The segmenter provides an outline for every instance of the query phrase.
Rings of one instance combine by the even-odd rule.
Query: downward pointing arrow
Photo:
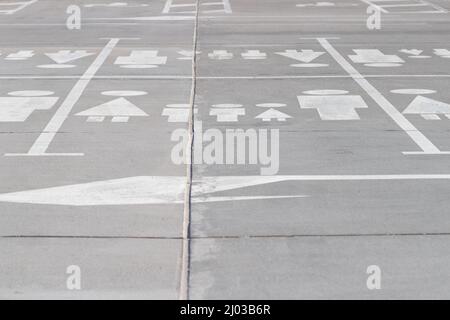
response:
[[[55,53],[46,53],[46,57],[47,56],[54,61],[59,64],[62,64],[76,60],[89,56],[96,54],[94,53],[88,53],[87,51],[83,50],[70,51],[68,50],[61,50]]]
[[[276,54],[289,58],[306,63],[309,63],[324,54],[324,52],[316,52],[312,50],[303,50],[299,51],[295,50],[286,50],[283,52],[276,52]]]

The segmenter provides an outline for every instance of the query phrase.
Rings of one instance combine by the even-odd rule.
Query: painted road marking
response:
[[[296,7],[339,7],[350,7],[357,6],[360,4],[354,3],[338,3],[323,1],[319,1],[321,2],[310,3],[300,4],[296,4]]]
[[[79,153],[66,153],[56,154],[46,153],[49,146],[67,118],[75,105],[92,79],[110,55],[120,39],[114,38],[109,40],[109,41],[96,58],[87,70],[77,82],[61,105],[30,149],[26,154],[5,154],[5,156],[82,156],[85,154]]]
[[[254,79],[259,80],[307,79],[345,79],[352,78],[349,74],[337,75],[333,75],[284,75],[262,76],[197,76],[196,79],[207,80],[250,80]],[[136,80],[141,79],[164,80],[188,80],[193,77],[186,75],[106,75],[104,76],[95,76],[91,79],[125,79]],[[404,74],[363,74],[363,78],[373,78],[377,79],[390,78],[450,78],[450,74],[418,74],[414,75]],[[38,76],[40,75],[24,76],[19,75],[17,76],[0,76],[0,80],[55,80],[64,79],[68,80],[73,79],[79,79],[79,76],[62,76],[64,75],[56,76]]]
[[[245,108],[241,107],[243,106],[239,104],[217,104],[212,106],[212,108],[209,113],[210,116],[216,116],[217,118],[217,122],[238,122],[238,117],[246,114]]]
[[[326,38],[316,38],[321,45],[335,60],[353,79],[385,112],[420,148],[423,151],[417,152],[402,152],[405,154],[450,154],[450,152],[442,152],[423,134],[399,111],[370,83],[334,48]]]
[[[5,59],[6,60],[26,60],[33,57],[34,55],[34,51],[32,50],[20,50],[22,51],[17,51],[19,52],[9,54]]]
[[[283,52],[276,52],[277,55],[279,55],[302,62],[301,64],[291,64],[292,67],[324,67],[329,65],[327,64],[320,64],[310,63],[313,61],[324,54],[324,52],[316,52],[313,50],[303,50],[299,51],[295,50],[286,50]]]
[[[9,2],[4,2],[0,3],[0,14],[12,15],[25,8],[37,2],[39,0],[29,0],[29,1]],[[9,9],[7,8],[2,10],[2,6],[8,7],[13,6],[15,7],[13,9]]]
[[[242,53],[241,54],[242,58],[246,60],[260,60],[267,59],[267,54],[258,50],[247,50],[246,52]]]
[[[434,53],[439,56],[445,58],[450,58],[450,50],[446,49],[434,49]]]
[[[163,116],[167,116],[168,118],[167,122],[172,123],[188,123],[190,118],[191,112],[190,104],[168,104],[163,110],[161,115]],[[198,108],[194,107],[193,111],[195,115],[196,114],[198,113]]]
[[[179,13],[182,14],[195,14],[196,12],[197,4],[194,0],[190,3],[179,3],[179,0],[167,0],[164,6],[162,13],[165,14]],[[200,6],[209,8],[201,11],[207,13],[222,13],[231,14],[232,12],[231,6],[229,0],[219,0],[214,1],[200,3]],[[182,11],[176,10],[181,9]],[[186,9],[187,11],[183,11]]]
[[[383,54],[380,50],[376,49],[353,49],[356,55],[349,55],[349,57],[354,63],[363,64],[366,66],[375,67],[392,67],[401,66],[405,61],[396,55],[387,55]]]
[[[27,120],[32,113],[36,110],[49,110],[57,103],[58,99],[57,97],[35,97],[25,96],[21,97],[17,96],[18,97],[0,97],[0,122],[23,122]]]
[[[0,194],[0,202],[54,205],[79,206],[124,205],[155,204],[184,204],[185,177],[169,176],[137,176],[118,179],[100,181],[78,184]],[[198,203],[207,202],[235,201],[239,200],[243,201],[267,199],[300,198],[309,197],[309,195],[241,196],[233,197],[209,195],[219,192],[259,186],[275,183],[293,181],[307,182],[316,181],[407,181],[434,180],[450,180],[450,174],[390,174],[386,175],[290,175],[268,176],[228,176],[202,177],[192,182],[192,202]]]
[[[128,122],[130,117],[146,117],[149,115],[129,101],[122,97],[121,97],[100,105],[96,106],[84,111],[77,113],[76,116],[87,116],[87,122],[102,122],[107,117],[112,117],[112,122]]]
[[[449,11],[441,7],[428,1],[422,0],[360,0],[363,2],[378,9],[379,10],[384,13],[408,14],[411,13],[446,13]],[[402,10],[402,8],[417,8],[417,10]],[[400,8],[399,10],[395,8]]]
[[[158,51],[154,50],[133,50],[129,56],[121,56],[116,59],[115,64],[119,65],[123,68],[155,68],[159,65],[166,64],[167,60],[167,56],[158,56]]]
[[[46,53],[44,54],[58,64],[64,64],[70,62],[90,56],[94,55],[96,53],[90,53],[85,50],[77,50],[73,51],[67,50],[60,50],[60,51],[53,53]]]
[[[271,108],[270,109],[256,116],[255,119],[260,119],[264,122],[270,122],[273,120],[275,120],[279,122],[284,122],[288,119],[292,118],[291,116],[278,110]]]
[[[421,115],[424,119],[429,120],[440,120],[439,114],[444,114],[448,119],[450,116],[450,104],[449,104],[422,96],[417,96],[403,112],[405,114],[417,114]]]
[[[233,58],[233,53],[231,53],[226,50],[213,50],[213,52],[212,53],[208,53],[208,57],[213,60],[228,60]]]
[[[317,109],[319,115],[322,120],[359,120],[360,118],[355,109],[360,108],[368,108],[368,107],[360,95],[323,95],[303,96],[298,96],[298,99],[301,109]]]

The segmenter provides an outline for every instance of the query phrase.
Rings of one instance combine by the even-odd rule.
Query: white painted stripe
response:
[[[232,13],[231,5],[230,4],[230,0],[221,0],[223,1],[223,5],[224,7],[225,13],[230,14]]]
[[[115,38],[110,40],[97,57],[92,64],[83,75],[81,79],[76,83],[62,104],[58,109],[45,128],[28,152],[31,155],[40,155],[45,154],[50,144],[77,102],[80,98],[89,83],[109,56],[114,48],[118,44],[119,39]]]
[[[162,13],[166,14],[169,13],[171,5],[172,5],[173,0],[167,0],[163,9]]]
[[[197,76],[197,79],[206,80],[253,80],[275,80],[292,79],[339,78],[351,78],[351,76],[347,74],[343,75],[285,75],[263,76]],[[92,77],[92,80],[99,79],[138,79],[161,80],[189,80],[193,77],[186,75],[129,75],[111,75],[109,76],[96,76]],[[60,80],[80,79],[81,76],[72,76],[0,76],[0,80]],[[366,78],[393,78],[397,77],[402,78],[450,78],[448,74],[429,75],[425,74],[421,75],[387,75],[389,74],[384,75],[362,75]]]
[[[388,11],[382,8],[383,7],[376,4],[369,0],[360,0],[363,2],[375,8],[384,13],[388,13]]]
[[[31,1],[23,2],[19,2],[3,3],[3,5],[12,5],[19,4],[19,6],[14,9],[2,11],[1,13],[7,14],[9,15],[14,14],[19,11],[34,3],[35,3],[39,0],[29,0]]]
[[[372,85],[334,48],[326,38],[317,38],[320,44],[353,79],[385,112],[422,150],[424,153],[431,154],[438,154],[442,152],[407,119]]]

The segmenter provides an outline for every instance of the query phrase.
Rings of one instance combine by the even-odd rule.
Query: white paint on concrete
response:
[[[94,55],[96,53],[90,53],[85,50],[77,50],[73,51],[67,50],[60,50],[60,51],[53,53],[46,53],[45,55],[51,59],[58,64],[64,64],[90,56]]]
[[[77,82],[42,132],[26,154],[6,154],[6,156],[41,156],[48,155],[47,150],[49,146],[76,104],[92,79],[109,56],[118,43],[120,39],[114,38],[109,40],[109,41],[103,49],[83,75]],[[67,153],[63,153],[62,156],[71,155]],[[77,153],[76,156],[79,156],[83,154]]]
[[[447,154],[446,152],[442,152],[399,111],[371,84],[333,47],[327,39],[323,38],[319,38],[317,39],[322,46],[336,61],[354,80],[381,108],[416,144],[421,150],[419,154]],[[409,152],[404,152],[404,154],[413,154]]]
[[[360,95],[325,95],[321,96],[317,95],[304,95],[298,97],[299,104],[301,109],[317,109],[319,115],[322,120],[359,120],[360,118],[355,109],[360,108],[369,108]]]

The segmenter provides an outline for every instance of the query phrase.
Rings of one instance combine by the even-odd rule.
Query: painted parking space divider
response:
[[[403,154],[408,155],[446,155],[450,154],[450,151],[442,151],[437,147],[419,130],[389,101],[360,73],[355,68],[355,67],[342,56],[326,38],[315,38],[322,46],[335,60],[350,76],[379,106],[413,141],[422,151],[404,151]]]
[[[111,38],[107,43],[90,66],[80,78],[69,93],[41,133],[30,148],[27,153],[6,153],[5,156],[57,156],[84,156],[84,153],[51,153],[47,152],[50,145],[83,93],[92,79],[110,55],[119,42],[120,38]]]

